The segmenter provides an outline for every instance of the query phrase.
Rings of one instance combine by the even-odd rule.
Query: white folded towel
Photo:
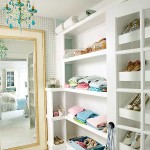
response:
[[[78,17],[76,16],[72,16],[64,22],[64,29],[66,29],[75,24],[78,22]]]
[[[61,24],[55,29],[55,33],[58,34],[64,31],[64,26],[65,25]]]

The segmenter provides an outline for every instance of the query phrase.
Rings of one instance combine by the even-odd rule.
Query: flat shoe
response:
[[[126,136],[123,142],[124,144],[130,146],[134,140],[135,136],[135,132],[129,131],[128,131]]]
[[[136,149],[140,148],[140,134],[138,133],[136,133],[134,140],[131,145],[132,148]]]
[[[65,142],[63,140],[56,136],[55,138],[56,138],[58,142],[59,140],[59,144],[63,144]]]
[[[56,137],[54,137],[54,143],[55,145],[59,145],[60,144]]]
[[[135,66],[135,63],[131,61],[128,63],[126,70],[125,68],[125,71],[129,71],[129,72],[133,70]]]

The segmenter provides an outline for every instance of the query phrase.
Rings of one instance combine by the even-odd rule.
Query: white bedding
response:
[[[17,108],[17,103],[16,98],[13,94],[9,93],[0,93],[0,120],[2,117],[2,112],[11,111],[18,109]]]

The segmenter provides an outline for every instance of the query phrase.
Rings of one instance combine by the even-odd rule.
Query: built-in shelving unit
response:
[[[101,143],[105,145],[106,144],[107,134],[102,131],[97,130],[87,125],[80,124],[73,119],[68,116],[67,110],[71,107],[77,105],[93,111],[98,114],[107,114],[107,92],[99,92],[74,88],[60,88],[52,89],[46,88],[47,96],[47,109],[48,131],[48,142],[49,148],[54,149],[60,148],[66,150],[66,149],[70,150],[71,148],[68,143],[69,138],[78,136],[85,135],[93,138]],[[57,36],[58,41],[59,49],[62,53],[60,60],[63,61],[59,63],[64,65],[59,67],[63,67],[61,74],[61,79],[62,87],[66,84],[71,77],[80,75],[81,76],[98,76],[103,77],[107,80],[107,49],[100,50],[85,54],[68,58],[63,58],[63,54],[65,49],[81,49],[81,47],[85,50],[88,46],[93,44],[103,38],[106,38],[106,17],[105,10],[101,9],[87,18],[77,23],[63,32]],[[66,112],[64,116],[53,117],[53,111],[57,111],[57,105],[63,106]],[[58,136],[63,139],[65,144],[57,146],[54,143],[54,136]],[[61,127],[56,125],[61,124]]]
[[[140,146],[139,150],[147,150],[147,146],[146,144],[147,140],[146,137],[149,137],[150,125],[150,100],[145,104],[145,93],[150,97],[149,91],[150,79],[150,62],[149,64],[150,56],[149,58],[150,51],[150,47],[149,43],[150,39],[150,27],[145,24],[150,18],[148,15],[150,13],[150,9],[143,9],[142,11],[138,11],[127,15],[123,15],[123,14],[118,17],[116,17],[115,21],[117,28],[116,35],[116,39],[117,43],[115,49],[116,49],[115,53],[116,59],[116,79],[117,77],[116,86],[116,114],[117,138],[117,149],[122,150],[136,150],[130,146],[125,145],[123,142],[125,138],[128,131],[136,132],[140,134]],[[123,34],[126,24],[132,21],[137,18],[140,18],[140,29],[139,29]],[[139,107],[140,107],[139,111],[134,110],[134,105],[132,110],[128,109],[128,106],[133,100],[137,94],[140,94],[140,99],[139,103],[140,103]],[[139,59],[141,67],[138,71],[132,70],[127,70],[129,66],[129,61],[135,62]],[[133,64],[136,65],[136,63]]]

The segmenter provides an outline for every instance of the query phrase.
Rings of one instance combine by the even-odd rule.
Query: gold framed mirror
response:
[[[18,31],[18,29],[9,29],[8,27],[0,26],[0,38],[8,49],[6,53],[7,57],[0,60],[0,108],[0,150],[43,150],[47,149],[46,138],[47,140],[46,127],[46,107],[45,90],[44,92],[45,84],[45,56],[44,35],[44,31],[38,30],[28,30]]]

